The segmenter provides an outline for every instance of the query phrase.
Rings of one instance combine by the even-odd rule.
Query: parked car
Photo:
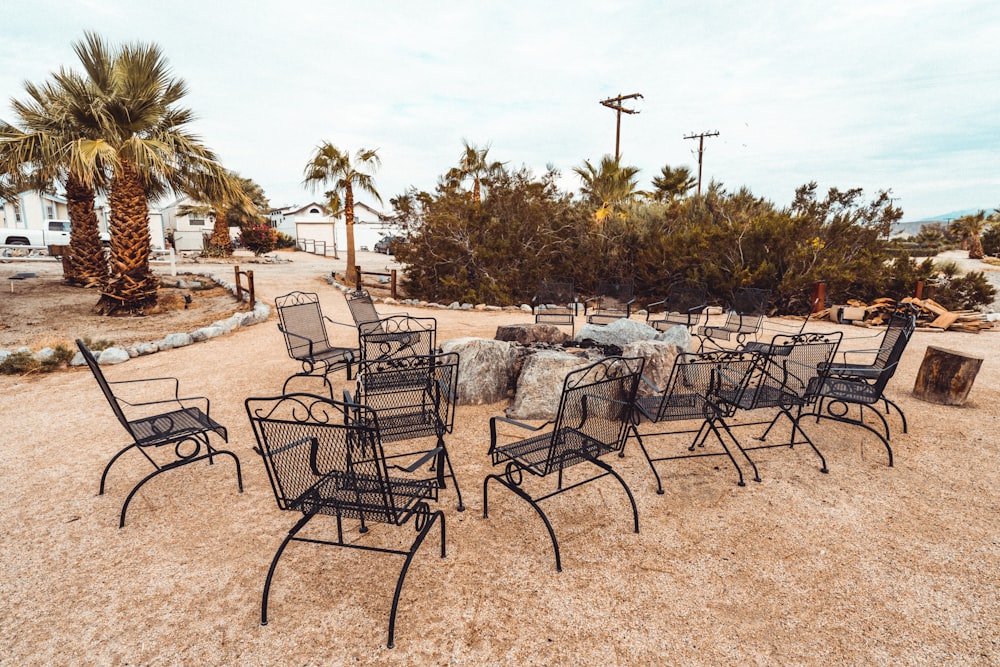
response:
[[[47,220],[43,229],[3,228],[0,232],[0,240],[3,245],[21,245],[38,247],[47,246],[62,246],[69,245],[71,225],[69,220]],[[106,245],[110,242],[110,238],[106,232],[100,232],[101,241]]]
[[[405,238],[401,236],[384,236],[375,243],[374,248],[374,252],[390,255],[394,253],[396,245],[404,242]]]

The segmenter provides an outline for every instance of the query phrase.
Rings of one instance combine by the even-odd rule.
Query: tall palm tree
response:
[[[966,215],[953,220],[949,227],[951,231],[960,235],[963,241],[963,247],[967,246],[969,259],[981,259],[985,256],[981,238],[981,234],[988,223],[985,210],[981,210],[976,214]]]
[[[209,240],[209,245],[213,253],[222,256],[231,256],[233,252],[232,240],[230,234],[230,226],[243,226],[246,222],[259,220],[268,203],[261,187],[251,179],[240,176],[235,172],[227,171],[225,179],[210,178],[206,179],[197,179],[186,188],[188,194],[196,203],[186,204],[178,207],[177,215],[194,215],[214,218],[213,231]]]
[[[623,215],[623,209],[638,198],[647,194],[638,189],[637,175],[640,170],[633,166],[622,166],[619,159],[610,155],[605,155],[597,168],[585,159],[583,166],[572,168],[583,182],[581,193],[587,201],[596,207],[595,220],[601,222],[611,214]]]
[[[653,197],[658,201],[669,201],[687,194],[696,184],[696,180],[688,167],[682,166],[675,168],[665,165],[661,170],[661,175],[653,178],[652,183],[654,188]]]
[[[227,174],[210,150],[185,128],[193,119],[192,111],[175,106],[188,92],[182,79],[172,77],[166,58],[155,44],[131,43],[112,51],[98,35],[88,32],[73,48],[80,60],[87,78],[84,83],[93,95],[93,111],[101,131],[96,138],[79,138],[71,154],[71,168],[76,169],[84,183],[93,186],[110,169],[109,200],[111,216],[110,275],[102,287],[97,312],[105,314],[119,313],[142,314],[157,301],[157,282],[149,267],[150,239],[148,224],[148,198],[192,182],[218,180],[221,188],[226,188]]]
[[[455,173],[459,181],[472,177],[473,183],[472,197],[474,205],[480,206],[482,197],[481,192],[483,178],[493,172],[502,167],[502,163],[495,161],[490,163],[487,159],[489,147],[479,148],[463,139],[463,152],[459,160],[459,165]]]
[[[61,71],[51,81],[37,86],[27,81],[24,85],[28,100],[12,100],[11,105],[18,119],[18,127],[0,120],[0,171],[10,175],[24,187],[44,189],[59,181],[64,183],[71,225],[70,246],[63,258],[64,279],[68,284],[88,287],[100,285],[107,278],[108,266],[100,236],[94,204],[95,186],[85,181],[71,165],[70,154],[79,139],[95,137],[98,131],[97,122],[92,112],[94,99],[90,89],[73,72]],[[103,188],[105,181],[101,178],[97,185]]]
[[[356,264],[354,237],[354,193],[355,189],[368,193],[381,204],[382,200],[376,189],[373,174],[381,165],[381,160],[377,153],[377,149],[360,149],[355,153],[353,164],[349,151],[342,151],[329,142],[323,142],[318,146],[304,169],[304,183],[314,189],[319,186],[333,186],[326,193],[328,200],[336,197],[336,202],[342,202],[346,228],[347,270],[349,276]]]

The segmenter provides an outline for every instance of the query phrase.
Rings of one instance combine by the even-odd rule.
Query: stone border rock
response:
[[[127,347],[110,347],[102,351],[93,351],[99,364],[110,365],[121,363],[136,357],[185,346],[227,334],[240,327],[253,325],[266,321],[270,315],[270,306],[260,300],[256,300],[252,311],[235,313],[227,319],[218,321],[189,333],[175,333],[169,334],[159,341],[140,343]],[[237,293],[235,284],[208,272],[189,272],[193,275],[208,278],[231,293],[235,297]],[[53,348],[44,348],[34,353],[35,358],[41,361],[51,357],[54,353]],[[81,353],[77,352],[70,362],[70,366],[83,366],[85,362]],[[8,350],[0,350],[0,363],[13,353]],[[15,350],[15,353],[32,352],[27,346]],[[244,301],[248,301],[250,296],[244,295]]]

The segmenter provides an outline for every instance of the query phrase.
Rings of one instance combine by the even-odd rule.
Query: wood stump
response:
[[[915,397],[928,402],[946,405],[961,405],[965,403],[970,390],[983,362],[983,358],[957,351],[933,346],[928,346],[916,378],[913,392]]]

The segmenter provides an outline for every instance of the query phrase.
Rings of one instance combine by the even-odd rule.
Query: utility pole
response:
[[[697,138],[699,140],[698,153],[698,170],[697,193],[700,197],[702,178],[702,167],[704,147],[704,138],[709,137],[720,136],[718,131],[712,132],[692,133],[683,137],[686,139],[693,139]]]
[[[620,122],[622,113],[631,114],[636,114],[640,112],[636,110],[624,108],[621,103],[628,99],[643,98],[643,94],[635,93],[634,94],[624,95],[619,94],[617,97],[605,99],[599,103],[616,111],[616,127],[615,156],[616,162],[620,157]]]

